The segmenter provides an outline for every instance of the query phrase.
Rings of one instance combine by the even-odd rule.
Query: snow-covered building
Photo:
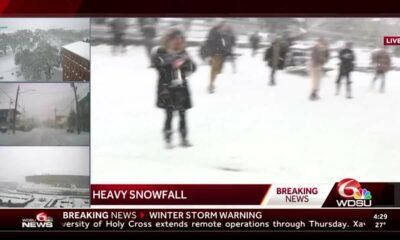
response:
[[[30,176],[26,176],[25,178],[26,182],[30,183],[41,184],[46,184],[55,186],[60,187],[70,187],[74,186],[77,188],[89,188],[90,183],[90,179],[89,176],[73,175],[32,175]]]
[[[64,45],[61,49],[62,60],[63,72],[63,81],[90,81],[90,44],[82,41],[78,41],[67,45]]]
[[[26,183],[19,186],[18,189],[19,192],[30,193],[48,194],[63,195],[85,196],[89,196],[90,176],[72,175],[33,175],[25,177]]]

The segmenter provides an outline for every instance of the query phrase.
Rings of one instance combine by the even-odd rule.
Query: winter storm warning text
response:
[[[276,216],[274,212],[266,215],[265,210],[256,211],[254,210],[237,210],[229,209],[201,210],[196,209],[172,210],[162,209],[156,210],[142,209],[140,210],[104,210],[64,211],[62,215],[62,220],[57,220],[55,227],[65,229],[77,229],[94,230],[98,229],[133,230],[144,230],[148,229],[159,230],[208,230],[212,229],[227,230],[305,230],[327,230],[331,229],[340,230],[360,230],[366,228],[367,223],[361,219],[344,219],[340,217],[328,221],[321,217],[307,219],[306,216],[299,218],[294,215],[292,220],[288,219],[286,215],[283,217]]]

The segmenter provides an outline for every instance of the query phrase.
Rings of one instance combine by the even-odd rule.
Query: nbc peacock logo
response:
[[[372,199],[372,195],[371,195],[370,191],[369,191],[365,188],[361,188],[363,189],[358,189],[358,190],[354,195],[354,199],[357,200],[370,200]]]
[[[362,188],[361,184],[357,181],[355,179],[347,178],[342,180],[337,184],[337,190],[338,194],[344,199],[338,200],[336,200],[338,206],[341,207],[371,207],[372,205],[372,193],[365,188]]]

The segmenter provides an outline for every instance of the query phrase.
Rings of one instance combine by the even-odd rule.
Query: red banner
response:
[[[91,205],[141,205],[145,204],[158,205],[260,205],[271,186],[267,184],[247,184],[225,185],[214,184],[210,185],[192,184],[171,185],[167,184],[141,185],[98,185],[96,184],[91,186]]]

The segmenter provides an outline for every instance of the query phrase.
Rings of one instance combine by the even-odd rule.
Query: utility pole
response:
[[[10,102],[9,109],[6,121],[7,123],[7,133],[10,134],[11,126],[12,119],[13,115],[12,108],[13,101],[10,97]]]
[[[12,107],[13,101],[14,100],[10,99],[9,112],[8,111],[7,122],[10,123],[12,120]],[[11,125],[7,125],[9,126]]]
[[[19,94],[20,86],[18,85],[16,96],[15,107],[14,106],[13,121],[13,134],[15,134],[16,120],[17,114],[18,98]]]
[[[57,110],[58,109],[54,108],[54,128],[57,128],[57,115],[56,114]]]
[[[76,107],[77,123],[77,130],[79,136],[81,128],[80,123],[80,110],[78,100],[77,94],[76,92],[77,88],[74,83],[71,83],[71,87],[73,88],[75,99]]]

